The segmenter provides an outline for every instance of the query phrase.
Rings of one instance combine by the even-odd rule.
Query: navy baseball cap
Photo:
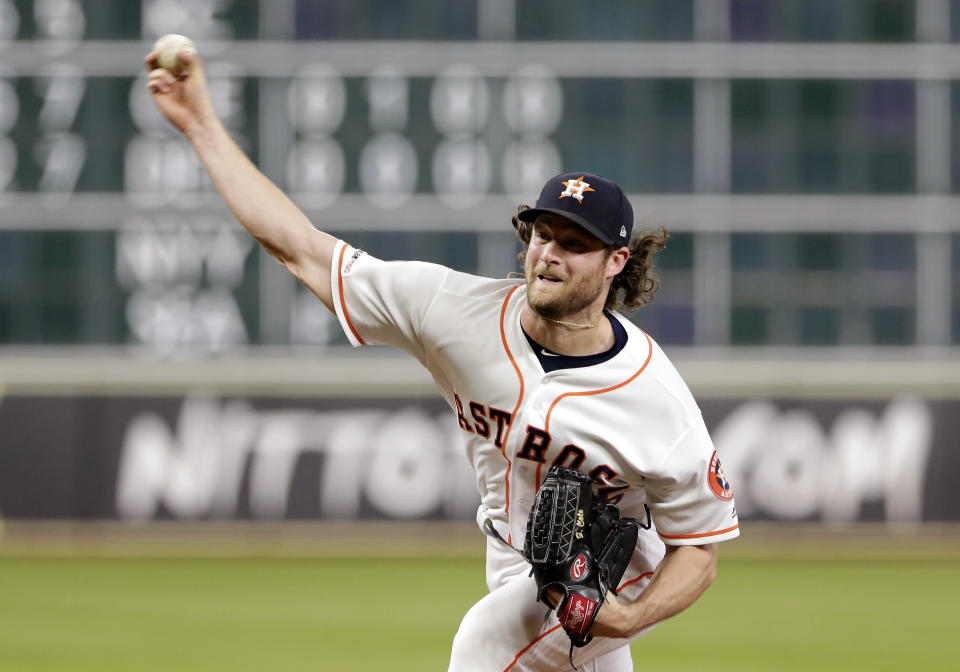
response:
[[[535,207],[520,211],[517,216],[522,222],[533,222],[540,214],[554,214],[569,219],[608,245],[617,246],[628,245],[633,227],[633,210],[625,194],[617,184],[598,175],[579,172],[569,172],[551,178],[543,188]]]

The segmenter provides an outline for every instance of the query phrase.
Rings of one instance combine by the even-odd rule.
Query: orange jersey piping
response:
[[[632,579],[621,584],[617,590],[617,592],[621,591],[624,588],[636,582],[641,580],[654,574],[653,570],[643,573],[633,579]]]
[[[340,251],[338,261],[338,292],[341,309],[348,326],[355,337],[361,345],[366,345],[365,341],[361,337],[354,326],[350,317],[345,303],[345,299],[343,291],[343,280],[342,278],[343,258],[348,246],[344,244]]]
[[[627,379],[615,385],[603,389],[573,392],[569,392],[559,395],[552,403],[547,413],[546,417],[544,430],[549,432],[550,421],[552,412],[561,399],[571,396],[584,396],[600,394],[618,389],[628,384],[638,377],[645,369],[651,360],[653,351],[652,344],[649,336],[641,330],[641,332],[647,340],[649,349],[647,357],[642,366],[631,376]]]
[[[740,525],[736,525],[722,530],[704,533],[685,535],[673,535],[658,533],[662,538],[669,539],[691,539],[708,537],[721,535],[738,529]]]
[[[527,651],[535,644],[562,626],[558,624],[547,631],[541,634],[533,640],[517,654],[512,662],[505,668],[503,672],[507,672],[513,668],[522,656]]]
[[[506,496],[505,514],[509,520],[510,502],[510,485],[509,480],[512,467],[512,461],[507,455],[508,439],[521,404],[524,394],[524,379],[522,373],[511,352],[507,342],[504,325],[506,311],[509,301],[513,294],[521,285],[517,285],[508,293],[502,305],[500,317],[500,331],[502,344],[507,355],[518,376],[520,387],[520,393],[516,404],[511,414],[511,419],[500,449],[507,462],[507,468],[505,476]],[[512,544],[512,537],[508,533],[508,543]]]

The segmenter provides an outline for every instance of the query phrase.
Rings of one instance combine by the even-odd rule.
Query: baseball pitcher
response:
[[[257,241],[334,312],[352,345],[389,345],[407,352],[428,369],[460,425],[481,497],[476,522],[487,535],[486,577],[489,591],[464,617],[452,645],[449,670],[460,672],[582,669],[609,672],[633,670],[628,643],[693,603],[715,578],[718,544],[740,534],[732,493],[694,398],[657,342],[615,311],[644,305],[658,288],[651,264],[668,237],[664,231],[633,234],[633,209],[620,187],[602,176],[577,171],[549,179],[533,208],[522,207],[512,222],[525,247],[521,279],[488,279],[426,262],[385,262],[315,228],[305,215],[251,163],[230,137],[212,107],[201,59],[192,51],[178,56],[187,65],[179,76],[159,67],[156,53],[148,54],[149,91],[160,110],[188,139],[232,213]]]

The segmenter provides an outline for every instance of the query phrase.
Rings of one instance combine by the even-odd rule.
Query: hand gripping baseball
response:
[[[552,467],[538,492],[527,523],[523,555],[532,567],[532,573],[538,585],[538,600],[557,608],[557,614],[561,624],[571,640],[571,661],[573,647],[584,647],[591,639],[590,628],[609,591],[614,594],[635,548],[639,531],[637,521],[620,517],[616,505],[601,503],[592,490],[589,477],[579,471],[564,467]],[[558,604],[553,604],[550,595],[562,596]]]
[[[144,61],[149,71],[148,90],[157,106],[166,118],[185,134],[189,134],[192,128],[215,116],[201,60],[195,49],[186,44],[178,51],[173,62],[178,73],[160,66],[161,54],[156,48],[144,57]]]

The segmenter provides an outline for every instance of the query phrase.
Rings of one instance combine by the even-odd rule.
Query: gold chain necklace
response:
[[[554,323],[564,326],[586,329],[594,328],[602,322],[603,316],[595,322],[586,324],[559,320],[548,317],[542,314],[530,305],[530,307],[537,316]]]
[[[602,322],[602,318],[592,323],[587,323],[587,324],[565,321],[553,319],[545,316],[539,313],[537,313],[539,317],[556,324],[572,327],[587,329],[596,327]]]

